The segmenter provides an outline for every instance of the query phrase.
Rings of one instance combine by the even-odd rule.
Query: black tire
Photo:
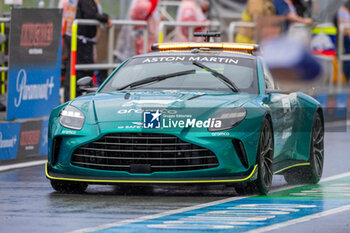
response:
[[[274,148],[273,133],[272,126],[269,120],[265,118],[263,121],[260,134],[258,147],[257,154],[257,162],[258,168],[257,172],[258,172],[257,178],[255,181],[248,183],[243,183],[235,185],[235,189],[238,194],[253,194],[258,193],[263,195],[267,194],[271,186],[273,174],[273,154]]]
[[[88,185],[84,183],[65,181],[55,180],[51,180],[51,185],[53,189],[59,192],[64,193],[84,193],[88,186]]]
[[[310,165],[308,166],[296,167],[287,171],[284,175],[284,177],[288,184],[314,184],[318,183],[321,178],[323,170],[324,154],[324,126],[320,114],[316,112],[313,122],[311,138],[310,145],[310,154],[309,159]]]

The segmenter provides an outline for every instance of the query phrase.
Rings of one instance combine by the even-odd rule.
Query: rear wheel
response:
[[[273,132],[271,124],[267,119],[264,119],[261,130],[260,135],[257,154],[258,176],[256,180],[252,182],[248,183],[238,184],[235,187],[236,192],[239,194],[250,194],[254,193],[267,194],[270,188],[272,182],[273,172]]]
[[[310,153],[309,160],[310,164],[309,166],[297,167],[287,171],[284,175],[285,180],[290,184],[301,184],[305,183],[310,184],[314,184],[318,183],[321,178],[323,170],[324,152],[324,128],[322,120],[320,114],[316,113],[313,123],[312,130],[312,135],[310,145]]]
[[[88,185],[83,183],[66,181],[55,180],[51,180],[51,185],[53,189],[59,192],[64,193],[83,193],[87,189]]]

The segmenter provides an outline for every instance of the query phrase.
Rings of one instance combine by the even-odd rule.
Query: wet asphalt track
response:
[[[0,173],[0,232],[67,232],[80,229],[139,217],[213,201],[228,198],[236,195],[233,189],[220,186],[192,186],[156,187],[146,190],[133,190],[126,194],[121,192],[116,186],[89,186],[86,194],[61,194],[53,191],[44,173],[44,165],[29,168],[19,169]],[[323,178],[332,176],[350,171],[350,128],[345,132],[327,132],[325,139],[325,164]],[[285,227],[271,232],[276,233],[309,232],[325,233],[332,232],[337,233],[350,232],[350,210],[340,213]],[[280,176],[275,176],[273,189],[287,186],[284,179]],[[153,232],[149,230],[144,232]]]

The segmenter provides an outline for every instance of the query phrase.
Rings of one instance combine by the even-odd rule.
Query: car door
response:
[[[273,128],[274,132],[274,162],[278,162],[290,158],[292,154],[290,144],[294,144],[289,140],[293,130],[293,109],[295,109],[294,102],[291,101],[291,94],[284,92],[278,88],[271,74],[265,64],[264,67],[265,96],[264,100],[265,104],[269,107],[271,115]]]

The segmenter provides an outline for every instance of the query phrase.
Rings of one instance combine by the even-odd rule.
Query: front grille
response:
[[[73,165],[83,167],[102,170],[125,171],[136,173],[146,173],[155,172],[195,170],[218,167],[218,161],[214,153],[207,149],[181,140],[176,136],[164,134],[142,133],[119,133],[115,134],[108,134],[98,140],[80,147],[74,151],[71,162]]]

